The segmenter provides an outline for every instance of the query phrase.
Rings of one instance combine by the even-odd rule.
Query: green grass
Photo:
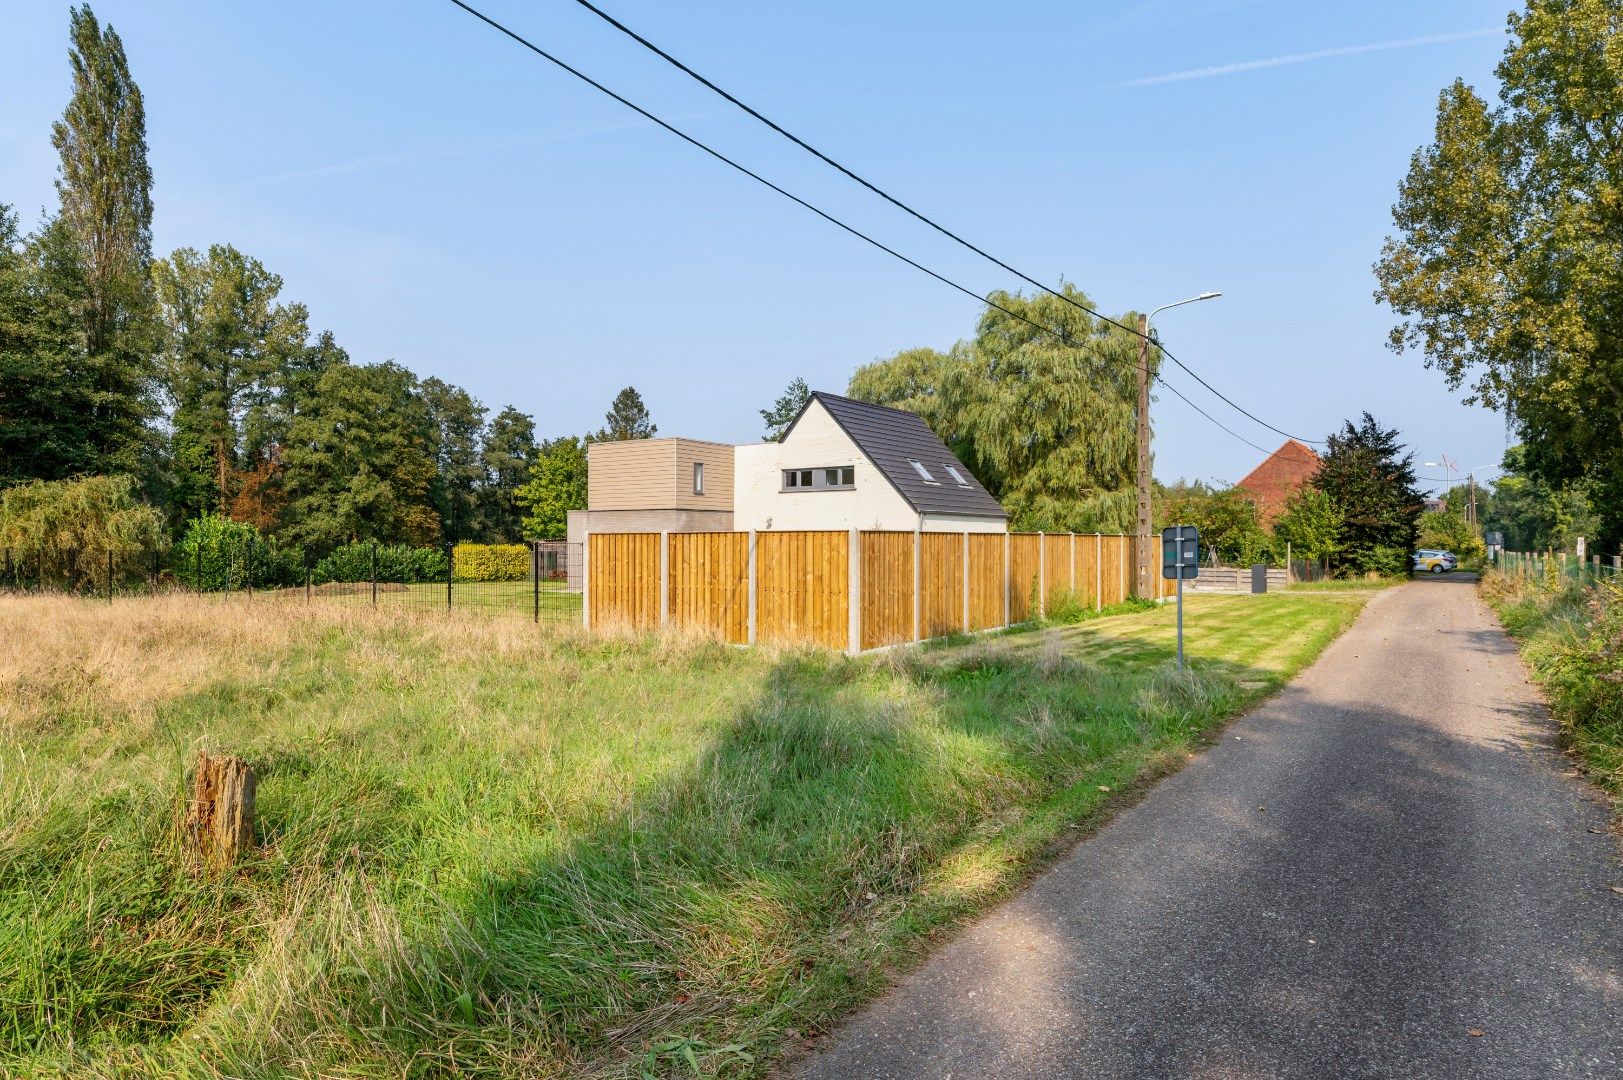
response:
[[[1406,576],[1340,579],[1334,578],[1292,583],[1286,586],[1285,591],[1290,593],[1335,592],[1360,591],[1369,592],[1377,591],[1401,584],[1410,579]]]
[[[1018,885],[1032,868],[1142,782],[1180,764],[1220,723],[1301,668],[1357,613],[1361,596],[1193,597],[1187,623],[1191,671],[1170,668],[1171,608],[856,660],[821,651],[746,650],[677,637],[599,638],[474,615],[375,613],[347,604],[200,604],[191,598],[90,601],[0,598],[0,632],[29,646],[0,658],[0,1076],[640,1077],[762,1075],[776,1056],[873,994],[944,928]],[[258,848],[230,874],[194,873],[178,841],[188,763],[199,748],[243,754],[259,774]]]
[[[582,600],[578,588],[572,592],[566,582],[544,581],[540,583],[539,605],[531,581],[508,582],[453,582],[450,609],[475,611],[485,614],[505,614],[533,618],[538,607],[540,620],[557,622],[580,621]],[[405,608],[425,610],[445,610],[447,606],[445,582],[404,584],[380,583],[377,601],[378,608]],[[347,604],[372,605],[372,595],[369,583],[358,583],[335,593],[330,585],[327,592],[315,591],[316,598]],[[304,602],[306,594],[301,587],[263,594],[284,602]]]
[[[1594,780],[1611,792],[1615,811],[1623,815],[1623,648],[1623,581],[1582,582],[1554,577],[1525,577],[1485,570],[1481,593],[1497,613],[1507,632],[1518,641],[1522,654],[1549,699],[1554,716],[1561,726],[1562,741]]]

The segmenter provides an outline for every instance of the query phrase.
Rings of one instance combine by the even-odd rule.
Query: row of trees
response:
[[[647,438],[656,432],[641,397],[629,386],[614,401],[599,432],[537,443],[534,419],[511,405],[492,413],[464,389],[391,363],[356,364],[329,332],[312,333],[306,306],[283,296],[283,279],[231,244],[179,249],[158,259],[152,253],[152,175],[147,156],[144,103],[117,34],[83,5],[70,11],[72,93],[52,138],[59,155],[58,210],[24,235],[12,208],[0,202],[0,487],[81,476],[131,477],[130,491],[161,512],[173,537],[206,514],[242,522],[279,541],[317,549],[370,540],[425,545],[563,535],[565,513],[585,506],[585,443],[594,439]]]
[[[509,406],[493,416],[463,389],[390,363],[355,365],[329,333],[311,334],[306,307],[282,298],[282,278],[228,243],[152,257],[152,174],[147,158],[144,105],[116,31],[102,27],[87,6],[70,11],[72,97],[52,136],[60,159],[57,211],[24,236],[12,208],[0,204],[0,484],[98,474],[135,477],[146,500],[163,509],[172,529],[206,512],[220,513],[304,543],[331,544],[350,539],[438,541],[517,538],[522,515],[515,497],[536,455],[533,419]]]
[[[906,409],[920,414],[1011,514],[1011,527],[1026,531],[1131,532],[1136,528],[1136,338],[1058,297],[998,293],[978,324],[975,335],[945,351],[911,348],[857,370],[847,392],[857,399]],[[1306,559],[1330,559],[1347,572],[1403,573],[1415,542],[1422,500],[1415,488],[1413,463],[1394,431],[1382,428],[1367,414],[1327,438],[1328,449],[1313,484],[1295,498],[1271,531],[1264,526],[1251,499],[1243,492],[1182,483],[1154,489],[1154,516],[1158,525],[1195,524],[1219,558],[1241,564],[1283,558],[1287,548]],[[770,427],[791,413],[781,401],[778,410],[762,412]],[[1086,295],[1067,284],[1065,296],[1091,308]],[[1051,326],[1064,333],[1065,341],[1036,327]]]
[[[1510,21],[1509,41],[1498,69],[1498,103],[1492,105],[1459,79],[1440,94],[1434,142],[1416,152],[1394,208],[1395,233],[1376,264],[1377,294],[1401,319],[1390,335],[1394,350],[1416,350],[1467,398],[1506,412],[1523,443],[1498,494],[1510,504],[1543,506],[1539,513],[1509,512],[1504,529],[1508,545],[1527,549],[1559,543],[1582,512],[1577,497],[1592,510],[1595,550],[1618,551],[1623,541],[1623,128],[1623,32],[1617,0],[1530,0]],[[1548,525],[1521,525],[1548,515]]]

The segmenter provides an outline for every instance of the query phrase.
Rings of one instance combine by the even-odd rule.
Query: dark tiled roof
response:
[[[1007,518],[1006,512],[918,415],[902,410],[869,404],[824,392],[814,392],[811,399],[820,402],[858,447],[917,512]],[[909,462],[917,460],[939,481],[934,485],[923,480]],[[970,486],[961,488],[947,472],[946,465],[954,466]]]

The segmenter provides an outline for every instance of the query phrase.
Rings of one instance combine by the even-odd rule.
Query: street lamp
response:
[[[1136,596],[1149,596],[1149,579],[1152,544],[1151,535],[1151,488],[1148,350],[1152,320],[1156,314],[1174,307],[1220,297],[1220,292],[1208,291],[1195,296],[1158,307],[1141,316],[1139,329],[1140,341],[1137,380],[1138,401],[1137,444],[1137,545],[1136,560],[1138,566]]]

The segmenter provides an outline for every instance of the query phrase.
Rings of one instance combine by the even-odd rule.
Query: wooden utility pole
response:
[[[1468,522],[1474,526],[1477,520],[1476,495],[1474,480],[1474,473],[1468,474],[1469,489]]]
[[[1136,425],[1137,447],[1137,530],[1134,555],[1136,568],[1134,578],[1136,595],[1141,597],[1149,595],[1149,567],[1151,556],[1151,472],[1149,408],[1149,375],[1148,360],[1149,338],[1149,319],[1147,314],[1141,314],[1139,321],[1140,340],[1137,379],[1137,410]]]

